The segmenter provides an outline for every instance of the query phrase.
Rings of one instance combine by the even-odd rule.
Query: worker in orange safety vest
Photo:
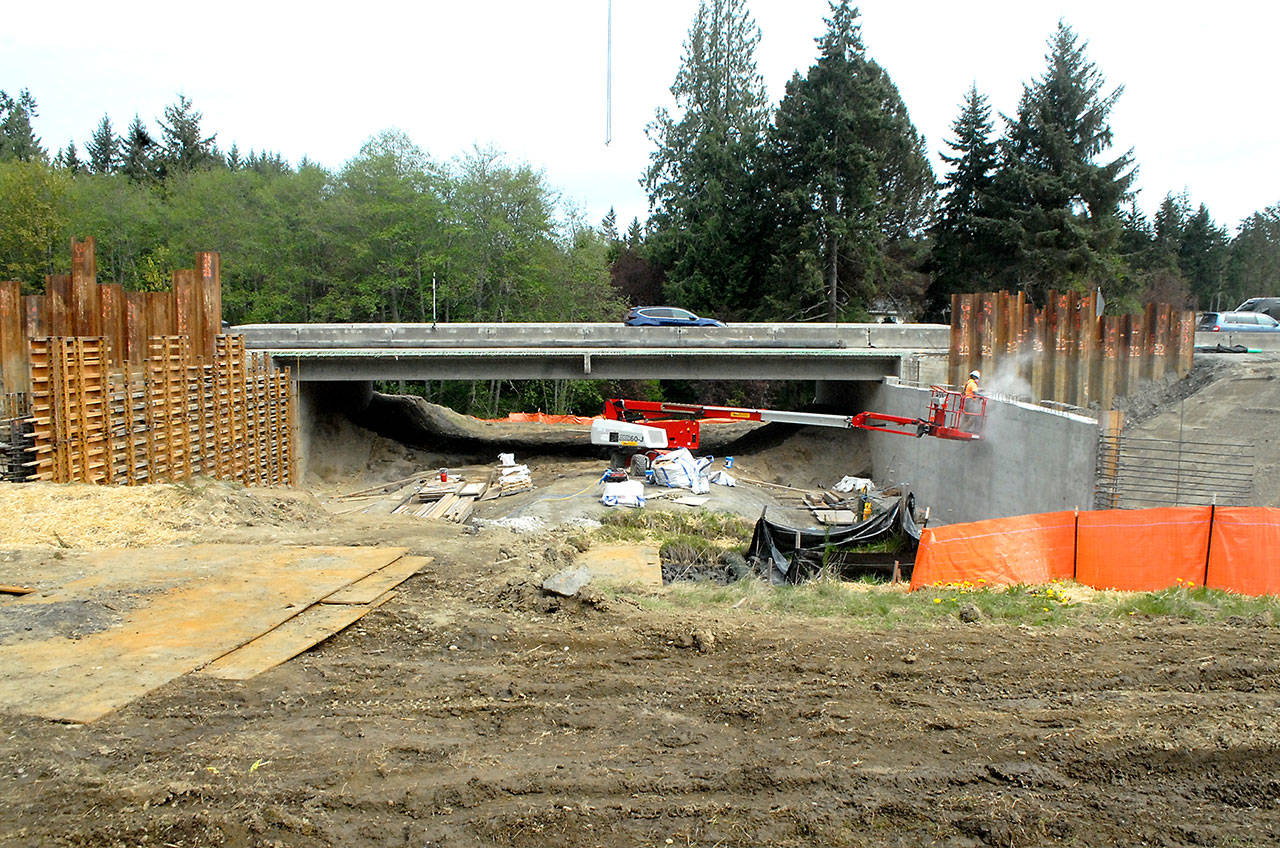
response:
[[[961,430],[973,433],[978,431],[980,422],[981,404],[976,404],[973,412],[966,409],[969,399],[977,396],[979,388],[980,372],[976,369],[970,372],[967,380],[964,385],[960,408],[960,418],[959,425]]]

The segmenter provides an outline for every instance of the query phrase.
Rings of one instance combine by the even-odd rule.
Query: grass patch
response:
[[[773,587],[760,580],[745,580],[719,587],[702,584],[674,584],[660,596],[645,596],[640,602],[651,607],[694,609],[710,607],[839,620],[862,627],[877,628],[962,621],[962,610],[980,623],[1044,627],[1118,619],[1132,622],[1159,620],[1280,625],[1280,597],[1251,598],[1211,589],[1178,587],[1149,593],[1095,592],[1069,583],[1038,586],[984,587],[961,585],[931,587],[910,593],[905,586],[863,581],[843,581],[822,576],[804,584]]]
[[[755,523],[731,513],[720,511],[694,510],[671,511],[652,509],[636,510],[614,511],[605,516],[596,534],[610,540],[621,538],[634,532],[662,536],[668,535],[693,536],[716,539],[739,539],[744,545],[749,541]]]
[[[754,527],[753,523],[727,512],[697,511],[672,511],[645,509],[610,512],[602,521],[602,526],[591,532],[591,539],[609,543],[624,542],[657,544],[664,560],[693,564],[712,563],[727,551],[745,553]]]

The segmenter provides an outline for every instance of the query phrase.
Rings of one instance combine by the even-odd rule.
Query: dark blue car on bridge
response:
[[[644,306],[630,308],[624,317],[624,324],[631,326],[665,326],[688,327],[724,327],[724,323],[715,319],[700,317],[689,311],[681,308],[662,306]]]

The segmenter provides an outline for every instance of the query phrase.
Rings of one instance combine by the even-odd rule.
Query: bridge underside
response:
[[[912,353],[904,350],[722,349],[583,348],[409,349],[324,350],[310,348],[269,351],[278,365],[290,368],[299,380],[306,382],[406,380],[540,379],[830,380],[878,381],[887,376],[902,376],[902,361]]]

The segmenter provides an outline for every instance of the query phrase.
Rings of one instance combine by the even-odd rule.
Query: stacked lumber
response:
[[[484,494],[488,484],[480,482],[448,482],[428,481],[419,484],[392,510],[392,514],[407,514],[425,518],[440,519],[456,523],[463,523],[470,517],[476,501]]]

